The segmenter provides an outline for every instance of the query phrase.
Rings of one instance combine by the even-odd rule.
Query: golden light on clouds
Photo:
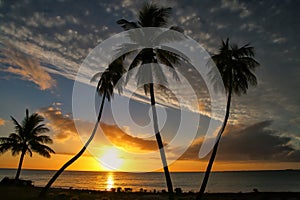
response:
[[[5,120],[1,118],[0,119],[0,126],[6,125],[5,124]]]
[[[156,151],[157,149],[157,144],[155,139],[146,139],[137,137],[132,134],[134,133],[130,133],[129,129],[125,130],[120,129],[117,125],[111,125],[103,123],[101,123],[101,127],[105,135],[109,140],[112,144],[127,151],[131,151],[135,152],[137,151],[141,152]]]
[[[21,76],[21,79],[31,81],[37,85],[38,85],[40,90],[43,90],[50,89],[56,86],[56,82],[45,69],[45,68],[41,65],[39,60],[23,52],[13,45],[11,44],[6,44],[8,48],[5,48],[4,54],[5,56],[6,57],[1,59],[1,62],[6,63],[10,66],[4,71]]]

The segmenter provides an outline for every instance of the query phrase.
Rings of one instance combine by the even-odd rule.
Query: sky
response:
[[[122,18],[135,22],[138,11],[146,1],[125,0],[121,1],[70,1],[66,0],[42,1],[25,0],[16,2],[8,1],[0,1],[0,88],[1,95],[0,104],[0,136],[5,137],[14,131],[10,116],[22,121],[27,107],[31,112],[37,112],[45,118],[45,123],[50,129],[49,135],[55,141],[51,146],[56,152],[50,160],[35,154],[31,157],[25,157],[24,168],[40,169],[57,169],[81,148],[91,132],[95,121],[95,107],[99,106],[100,99],[95,93],[95,84],[76,80],[77,72],[96,46],[124,30],[115,22]],[[241,46],[248,43],[255,47],[255,58],[260,64],[255,73],[258,80],[258,86],[249,88],[246,95],[233,97],[230,120],[220,144],[214,170],[300,169],[300,103],[299,32],[299,1],[235,1],[183,0],[179,1],[159,1],[159,5],[173,8],[169,22],[170,26],[176,25],[184,29],[184,33],[198,43],[210,54],[217,53],[222,39],[230,38],[232,42]],[[116,93],[112,102],[106,102],[100,128],[87,153],[69,168],[73,170],[108,170],[113,169],[127,171],[152,171],[159,170],[161,164],[152,127],[147,98],[137,98],[129,99],[130,94],[126,92],[121,96]],[[180,110],[173,106],[167,106],[161,93],[157,93],[160,105],[157,106],[165,144],[171,144],[166,151],[171,171],[199,171],[205,169],[208,157],[199,158],[198,154],[211,121],[221,124],[219,119],[213,119],[205,91],[196,91],[203,95],[198,98],[200,113],[189,110]],[[8,152],[0,156],[0,168],[17,168],[19,157],[14,157]],[[183,97],[189,97],[189,90],[184,90],[177,85]],[[74,108],[74,102],[84,102],[83,106]],[[96,102],[96,106],[86,103],[91,99]],[[192,97],[188,99],[187,103],[193,103]],[[99,66],[99,71],[103,71],[104,67]],[[88,112],[92,105],[93,111]]]

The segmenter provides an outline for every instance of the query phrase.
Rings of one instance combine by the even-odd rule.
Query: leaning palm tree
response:
[[[164,146],[158,125],[158,121],[156,108],[155,89],[163,88],[162,84],[155,84],[150,80],[160,79],[160,83],[167,83],[166,77],[158,64],[159,63],[163,64],[171,70],[175,79],[179,80],[178,76],[174,67],[174,65],[178,65],[182,62],[188,62],[188,59],[174,50],[169,51],[165,49],[147,47],[140,50],[132,51],[125,55],[126,57],[135,51],[136,55],[133,59],[128,69],[128,73],[126,78],[127,82],[132,75],[131,72],[138,68],[137,76],[136,77],[138,85],[143,85],[145,95],[150,94],[150,101],[152,112],[153,124],[156,138],[162,162],[169,194],[171,200],[173,197],[173,188],[166,157],[164,149]],[[127,30],[139,28],[152,27],[166,27],[171,10],[171,8],[160,7],[155,4],[148,4],[148,3],[143,6],[138,15],[138,22],[130,22],[124,19],[118,20],[117,23],[121,25],[123,29]],[[176,26],[172,26],[164,32],[156,31],[153,29],[138,29],[134,32],[129,32],[129,38],[138,45],[147,43],[157,47],[164,42],[171,42],[175,40],[181,40],[183,35],[184,34],[174,34],[174,31],[183,33],[183,30]],[[136,44],[128,45],[129,49]],[[142,67],[149,68],[141,71]]]
[[[215,63],[221,75],[226,91],[227,95],[227,99],[226,112],[223,123],[220,129],[214,146],[211,155],[199,193],[196,200],[201,200],[205,190],[213,164],[215,158],[217,153],[218,146],[220,142],[221,137],[225,129],[227,122],[229,118],[231,101],[232,96],[233,92],[239,96],[242,94],[246,94],[249,84],[253,86],[257,86],[257,81],[256,77],[253,72],[259,64],[254,58],[254,47],[250,46],[247,44],[239,48],[236,44],[230,45],[229,43],[229,39],[227,38],[226,42],[222,41],[222,45],[219,50],[218,54],[212,56],[212,59]]]
[[[26,109],[26,115],[21,124],[13,117],[11,117],[15,127],[14,126],[15,131],[8,136],[10,137],[0,137],[0,154],[4,153],[11,149],[13,157],[21,153],[17,171],[15,178],[16,182],[19,178],[24,158],[27,153],[32,157],[33,151],[44,157],[49,158],[51,157],[50,153],[55,153],[54,150],[44,144],[51,144],[52,140],[49,136],[41,134],[46,133],[50,130],[42,123],[44,120],[44,118],[36,113],[29,115],[28,109]]]
[[[64,170],[77,160],[84,153],[86,149],[93,139],[96,133],[102,114],[104,106],[105,101],[105,97],[109,102],[113,96],[114,92],[114,87],[118,85],[118,90],[120,94],[122,91],[122,84],[119,83],[122,79],[123,74],[125,71],[123,68],[122,61],[123,63],[123,57],[120,57],[113,62],[109,65],[109,66],[104,72],[98,73],[91,78],[91,82],[97,80],[100,76],[100,80],[98,82],[97,88],[96,88],[99,95],[102,96],[102,101],[100,106],[98,115],[97,120],[91,135],[85,144],[79,152],[72,158],[63,165],[54,175],[49,181],[45,187],[42,190],[39,195],[39,197],[44,197],[51,186]]]

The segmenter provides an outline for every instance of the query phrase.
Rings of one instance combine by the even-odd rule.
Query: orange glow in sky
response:
[[[124,159],[120,158],[119,152],[117,148],[113,147],[106,147],[104,151],[102,156],[99,159],[102,164],[103,167],[108,171],[114,170],[118,170],[122,165],[124,161]]]

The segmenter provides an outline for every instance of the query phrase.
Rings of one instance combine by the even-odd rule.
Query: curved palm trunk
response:
[[[39,197],[44,197],[49,189],[56,179],[60,176],[62,172],[79,158],[85,151],[87,147],[90,143],[94,137],[98,127],[102,114],[105,100],[106,94],[106,92],[105,92],[102,98],[102,100],[96,124],[95,124],[94,128],[90,137],[86,143],[80,151],[72,158],[61,167],[49,181],[45,187],[42,190],[39,195]]]
[[[196,200],[202,200],[208,181],[211,170],[217,153],[219,143],[221,139],[221,137],[224,131],[229,117],[230,111],[231,100],[232,90],[232,86],[229,87],[229,88],[227,100],[226,112],[225,116],[224,121],[220,130],[218,134],[218,137],[213,149],[205,174],[200,190],[197,196]]]
[[[156,138],[157,142],[160,152],[160,154],[164,170],[164,172],[165,176],[170,200],[173,199],[173,188],[171,179],[169,171],[166,157],[163,144],[158,126],[157,112],[156,111],[155,102],[154,87],[153,83],[150,83],[150,90],[151,104],[153,119],[153,124]]]
[[[19,178],[23,162],[26,151],[26,148],[23,148],[20,158],[18,166],[17,173],[16,171],[15,181],[19,180]]]

